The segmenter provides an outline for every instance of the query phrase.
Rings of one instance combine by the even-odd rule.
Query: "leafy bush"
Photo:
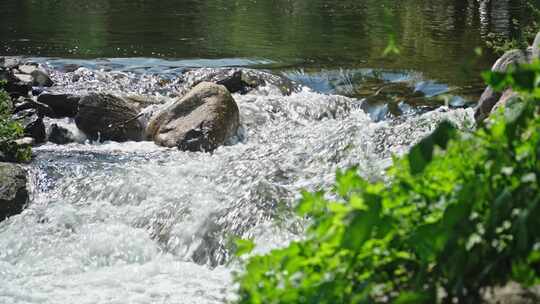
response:
[[[250,257],[245,272],[236,278],[239,284],[238,303],[453,303],[480,303],[482,288],[505,284],[511,279],[527,286],[540,283],[540,230],[537,225],[540,218],[540,125],[539,104],[540,62],[514,69],[506,74],[493,73],[485,74],[489,84],[499,89],[511,85],[522,96],[473,133],[460,133],[449,123],[442,123],[433,134],[420,142],[403,159],[397,159],[389,171],[392,180],[390,184],[368,182],[359,176],[355,168],[337,174],[336,183],[329,196],[323,192],[304,193],[298,207],[299,214],[313,219],[305,240],[291,243],[287,248],[274,250],[267,255]]]
[[[24,135],[24,131],[21,125],[17,122],[11,119],[11,108],[12,110],[11,101],[9,95],[0,88],[0,152],[6,156],[7,158],[22,162],[30,160],[31,154],[30,147],[22,147],[13,142]]]

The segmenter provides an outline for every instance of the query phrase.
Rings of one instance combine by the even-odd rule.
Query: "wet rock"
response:
[[[187,95],[162,109],[152,118],[146,130],[146,135],[148,139],[154,140],[157,144],[168,147],[177,147],[182,150],[195,151],[211,151],[223,144],[236,133],[239,126],[239,111],[236,103],[229,92],[224,86],[203,82],[191,90]]]
[[[492,114],[502,107],[506,107],[512,99],[517,98],[519,94],[515,93],[512,89],[508,89],[503,92],[503,93],[497,102],[492,109],[490,113],[491,114]]]
[[[540,32],[538,32],[533,43],[532,48],[532,60],[539,59],[540,61]]]
[[[39,115],[44,116],[49,116],[53,114],[53,112],[51,108],[47,105],[33,100],[29,98],[19,97],[15,105],[14,113],[16,113],[29,109],[35,109],[37,110]]]
[[[138,112],[135,107],[125,100],[119,97],[108,94],[99,94],[93,93],[83,97],[79,101],[78,113],[75,117],[76,126],[82,131],[92,140],[109,140],[121,142],[126,141],[136,141],[141,140],[143,132],[142,124],[137,120],[138,116]]]
[[[133,106],[135,107],[137,111],[141,111],[149,107],[156,105],[161,105],[169,101],[159,97],[146,95],[131,94],[129,95],[125,95],[121,97],[128,102]]]
[[[498,102],[502,95],[500,92],[495,92],[492,88],[488,86],[484,91],[481,96],[475,109],[475,113],[474,115],[476,122],[480,122],[484,120],[488,117],[492,110]],[[491,70],[494,72],[505,72],[510,66],[521,63],[526,63],[527,61],[526,55],[520,50],[512,50],[507,52],[501,57],[496,61]]]
[[[20,59],[16,57],[0,57],[0,67],[2,68],[6,68],[11,69],[16,67],[20,65]]]
[[[27,175],[26,171],[16,164],[4,163],[0,163],[0,221],[2,221],[8,217],[21,213],[28,201],[29,195],[26,184],[27,184]]]
[[[36,143],[40,143],[44,142],[46,137],[45,128],[42,117],[36,109],[26,109],[28,110],[23,110],[13,115],[13,119],[19,122],[23,127],[25,136],[31,137],[35,139]]]
[[[49,141],[56,144],[66,144],[71,143],[76,141],[75,136],[72,132],[67,129],[56,124],[52,124],[50,128],[50,132],[48,138]]]
[[[294,92],[298,91],[300,87],[288,78],[282,75],[276,75],[260,71],[245,69],[221,68],[202,68],[200,69],[192,70],[185,73],[183,76],[187,84],[186,88],[192,88],[203,82],[210,82],[225,86],[230,93],[239,93],[244,94],[256,88],[268,85],[274,86],[284,95],[289,95]]]
[[[17,67],[18,70],[22,73],[30,75],[30,74],[38,69],[37,65],[25,64]]]
[[[34,84],[33,83],[33,78],[32,76],[27,74],[15,73],[14,75],[16,79],[20,82],[30,85]]]
[[[29,91],[32,89],[31,84],[22,82],[13,74],[11,70],[3,68],[0,68],[0,81],[4,81],[7,83],[3,87],[12,97],[27,96]]]
[[[284,95],[289,95],[300,90],[301,86],[292,81],[288,78],[282,75],[278,75],[254,70],[243,70],[242,77],[242,81],[246,83],[250,88],[255,88],[263,86],[270,85],[275,87]]]
[[[35,145],[36,142],[34,138],[28,137],[23,137],[25,138],[21,138],[14,141],[15,144],[22,147],[30,147],[34,145]]]
[[[204,69],[202,76],[197,78],[192,84],[191,87],[194,87],[200,83],[205,82],[210,82],[221,85],[225,86],[229,92],[234,93],[239,92],[244,93],[248,91],[248,84],[242,81],[242,71],[237,69]]]
[[[37,101],[41,103],[46,105],[52,109],[51,115],[46,115],[53,118],[74,117],[77,115],[80,97],[75,95],[67,94],[42,93],[38,96]]]
[[[51,79],[47,73],[39,69],[35,69],[31,74],[31,75],[33,79],[33,85],[36,86],[45,87],[49,87],[53,86],[54,82]]]
[[[510,50],[504,54],[496,61],[491,70],[494,72],[503,72],[507,71],[509,67],[513,65],[522,63],[526,63],[527,61],[526,55],[520,50]]]

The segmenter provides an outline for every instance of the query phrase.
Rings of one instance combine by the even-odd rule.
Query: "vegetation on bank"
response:
[[[239,284],[238,303],[453,303],[479,303],[483,289],[515,281],[527,286],[540,283],[540,231],[537,226],[540,215],[540,104],[540,62],[511,69],[508,73],[486,73],[485,78],[490,86],[500,89],[510,86],[521,95],[472,133],[458,131],[449,123],[443,123],[428,137],[412,148],[409,154],[400,159],[388,170],[392,183],[371,183],[360,177],[355,168],[337,174],[337,181],[331,192],[304,193],[298,207],[298,214],[312,218],[305,240],[291,243],[287,248],[274,250],[265,255],[251,257],[247,262],[245,271],[236,278]],[[250,246],[244,240],[242,251]]]
[[[14,141],[24,136],[24,130],[22,126],[11,118],[12,112],[12,105],[10,97],[2,88],[3,83],[0,83],[0,154],[9,160],[23,162],[30,160],[31,155],[31,151],[30,147],[22,147]]]

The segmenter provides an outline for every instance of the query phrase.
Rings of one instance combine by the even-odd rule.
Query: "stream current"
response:
[[[372,180],[385,179],[385,170],[391,163],[391,155],[401,155],[413,144],[432,131],[440,121],[447,119],[466,127],[472,120],[472,108],[453,109],[443,106],[431,111],[420,111],[376,122],[362,108],[362,100],[338,95],[334,91],[317,89],[332,85],[326,81],[335,78],[335,72],[320,72],[309,76],[310,81],[298,91],[288,96],[270,84],[243,95],[233,94],[240,110],[241,128],[236,138],[213,153],[194,153],[159,147],[151,142],[91,143],[80,136],[80,142],[66,145],[45,144],[34,149],[34,160],[27,168],[30,174],[31,201],[23,213],[0,223],[0,303],[221,303],[234,298],[233,272],[240,267],[232,255],[230,243],[233,237],[252,238],[256,244],[255,253],[263,253],[302,237],[305,224],[292,214],[301,190],[329,189],[334,181],[336,169],[357,166],[362,176]],[[58,90],[71,92],[102,91],[151,97],[159,103],[166,102],[185,89],[190,80],[183,63],[159,65],[164,61],[140,62],[128,65],[113,60],[68,62],[33,58],[49,68]],[[386,81],[406,81],[413,87],[439,91],[441,86],[412,73],[389,73]],[[75,130],[73,121],[54,121]],[[300,73],[286,73],[290,77],[301,81]]]

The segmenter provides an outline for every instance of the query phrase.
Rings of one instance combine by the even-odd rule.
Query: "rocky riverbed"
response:
[[[220,303],[233,296],[232,272],[237,269],[230,242],[234,237],[253,238],[257,244],[256,252],[263,252],[302,237],[303,221],[293,216],[294,203],[302,189],[314,190],[331,187],[337,169],[356,165],[364,177],[381,180],[392,156],[402,154],[443,120],[450,120],[463,128],[472,127],[474,110],[461,101],[456,104],[425,102],[431,100],[459,100],[460,96],[449,96],[450,88],[417,75],[389,73],[382,79],[348,87],[346,77],[339,80],[332,74],[315,77],[297,73],[272,73],[245,68],[186,68],[179,72],[135,72],[112,68],[96,69],[68,64],[53,67],[47,59],[27,59],[9,66],[10,59],[4,59],[3,74],[12,82],[8,87],[14,103],[14,118],[24,117],[33,123],[24,124],[28,144],[34,144],[32,163],[21,166],[1,164],[0,175],[10,177],[9,187],[2,187],[0,202],[5,207],[4,196],[17,203],[0,227],[0,302],[11,303],[109,302]],[[39,69],[51,82],[38,83],[23,65]],[[352,73],[373,81],[373,73],[362,71]],[[329,89],[320,89],[322,80]]]

